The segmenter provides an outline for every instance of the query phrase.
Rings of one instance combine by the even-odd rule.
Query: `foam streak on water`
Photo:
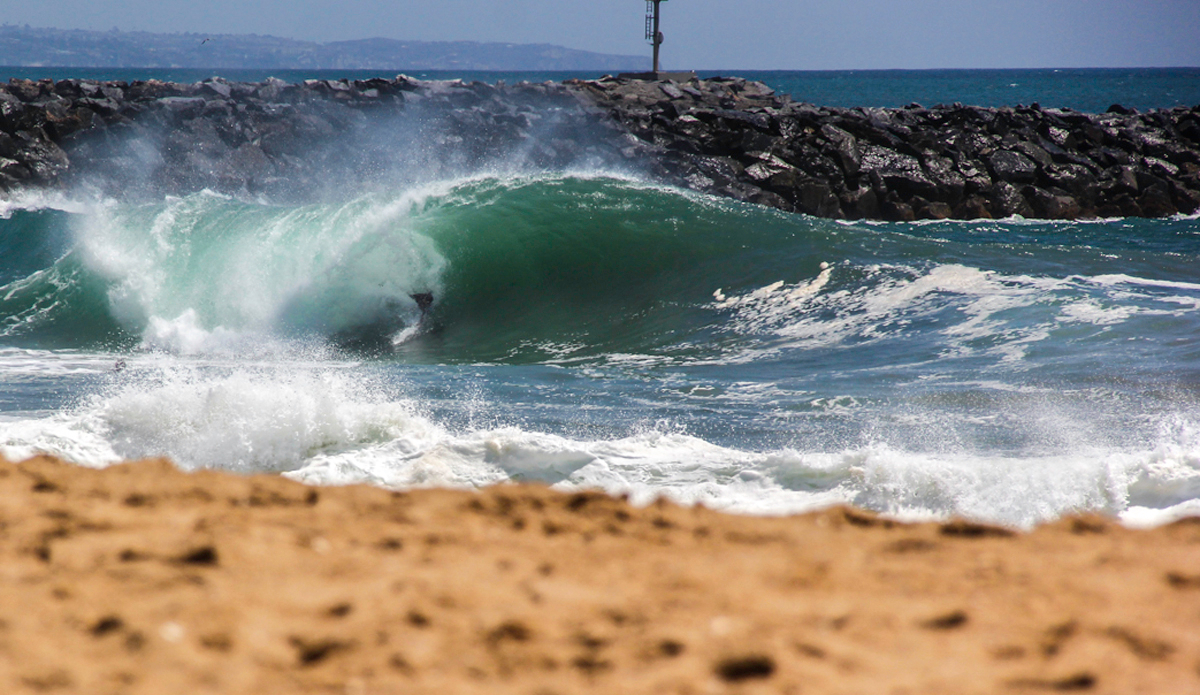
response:
[[[187,468],[218,468],[242,472],[283,472],[291,478],[318,484],[368,483],[392,487],[433,486],[472,487],[513,480],[540,481],[566,489],[599,487],[644,503],[662,494],[680,501],[746,513],[775,514],[802,511],[834,503],[854,503],[905,518],[935,518],[952,514],[1026,526],[1076,510],[1126,515],[1140,524],[1195,510],[1200,490],[1200,437],[1194,424],[1165,425],[1152,449],[1117,451],[1084,446],[1066,453],[1028,457],[994,454],[941,454],[896,450],[884,444],[830,451],[790,448],[756,451],[716,445],[656,423],[620,438],[587,440],[503,424],[475,428],[455,426],[453,416],[439,423],[419,400],[405,398],[401,388],[370,378],[349,364],[333,369],[316,363],[294,368],[233,369],[172,363],[112,382],[108,390],[69,412],[45,418],[0,423],[0,452],[16,458],[44,450],[90,466],[103,466],[124,458],[167,454]],[[505,403],[473,403],[474,409],[503,410]]]

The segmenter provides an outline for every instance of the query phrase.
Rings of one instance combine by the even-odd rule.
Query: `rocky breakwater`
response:
[[[575,83],[638,138],[657,147],[661,173],[690,188],[828,218],[897,220],[1000,217],[1075,218],[1122,216],[1159,217],[1200,209],[1200,106],[1139,113],[1116,106],[1100,115],[1039,107],[985,108],[960,105],[892,109],[815,107],[778,96],[760,83],[717,78],[684,84],[605,80]]]
[[[32,186],[89,186],[107,193],[177,193],[206,188],[222,192],[304,198],[357,186],[437,178],[487,170],[540,170],[579,167],[624,168],[698,191],[824,217],[905,220],[929,218],[1166,216],[1200,209],[1200,107],[1139,112],[1115,107],[1103,115],[1040,107],[984,108],[958,105],[893,109],[817,107],[777,95],[764,85],[732,77],[678,83],[615,79],[513,85],[417,80],[400,76],[359,81],[230,83],[218,78],[194,84],[14,80],[0,87],[0,190]]]
[[[572,91],[561,85],[522,84],[507,86],[455,81],[422,81],[402,77],[356,81],[309,80],[297,85],[271,79],[261,83],[231,83],[217,77],[197,84],[72,80],[12,81],[0,90],[0,187],[83,187],[118,196],[176,194],[202,190],[306,200],[354,187],[431,180],[490,169],[564,169],[582,161],[621,158],[615,122],[605,124],[594,109],[583,109]]]

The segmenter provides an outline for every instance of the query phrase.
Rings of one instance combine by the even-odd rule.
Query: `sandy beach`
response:
[[[745,693],[1194,693],[1200,685],[1200,518],[1139,532],[1100,518],[1071,518],[1024,533],[964,522],[900,524],[844,507],[788,518],[753,518],[660,502],[641,509],[600,493],[563,493],[536,486],[498,486],[478,492],[435,490],[392,492],[370,487],[312,488],[277,477],[181,472],[165,460],[137,462],[96,471],[40,457],[20,464],[0,461],[0,689],[9,693],[570,693],[574,692]]]

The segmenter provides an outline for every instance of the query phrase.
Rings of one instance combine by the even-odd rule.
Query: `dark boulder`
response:
[[[932,197],[936,194],[936,186],[925,174],[918,159],[913,156],[897,152],[875,145],[868,145],[863,148],[862,169],[870,174],[873,181],[877,182],[877,188],[896,192],[905,197],[916,195]]]
[[[998,150],[985,157],[990,172],[995,180],[1010,183],[1031,183],[1037,180],[1037,166],[1035,162],[1022,154],[1007,150]]]
[[[764,192],[761,188],[738,181],[732,181],[717,188],[716,192],[726,197],[736,200],[746,202],[752,202],[761,197]]]
[[[953,161],[949,158],[935,155],[925,157],[924,163],[926,172],[936,188],[935,199],[952,206],[961,201],[965,193],[967,185],[967,180],[957,169]]]
[[[1164,217],[1174,215],[1179,212],[1171,198],[1167,185],[1163,182],[1154,184],[1146,188],[1137,199],[1138,205],[1141,209],[1141,214],[1150,217]]]
[[[1077,164],[1060,164],[1045,168],[1045,177],[1052,185],[1070,192],[1075,195],[1082,195],[1095,188],[1097,179],[1089,169]]]
[[[848,132],[832,124],[828,123],[821,126],[820,134],[831,143],[843,173],[848,176],[855,176],[860,172],[862,165],[862,155],[857,138]]]
[[[1082,208],[1076,199],[1062,192],[1051,192],[1035,186],[1029,186],[1022,190],[1022,194],[1029,203],[1035,216],[1046,219],[1075,219],[1081,216]]]
[[[35,101],[43,95],[42,85],[31,80],[14,78],[9,81],[8,88],[8,92],[21,101],[26,103]]]
[[[59,182],[67,171],[100,171],[108,178],[165,192],[201,186],[236,192],[324,191],[321,171],[348,171],[362,182],[393,171],[396,158],[422,160],[423,176],[451,175],[519,155],[524,165],[563,169],[583,161],[622,165],[667,182],[751,202],[828,217],[896,219],[1008,216],[1168,215],[1200,209],[1200,106],[1139,113],[1125,108],[1094,116],[1061,109],[909,105],[902,109],[818,107],[775,95],[765,86],[737,78],[695,80],[682,84],[610,78],[539,84],[491,85],[454,80],[423,81],[400,75],[394,79],[314,80],[294,86],[272,78],[258,84],[230,83],[217,77],[194,84],[73,80],[13,80],[0,87],[0,188]]]
[[[219,78],[214,78],[200,83],[198,90],[198,94],[202,96],[214,96],[223,99],[229,99],[232,94],[232,89],[229,84]]]
[[[915,212],[910,204],[902,200],[895,192],[892,192],[879,203],[879,211],[882,218],[890,221],[905,222],[916,221],[916,216]]]
[[[1016,186],[1006,181],[999,181],[993,188],[990,210],[994,218],[1002,218],[1015,216],[1034,217],[1034,211]]]
[[[1193,190],[1178,182],[1171,182],[1171,194],[1173,202],[1180,213],[1187,214],[1193,214],[1200,210],[1200,190]]]
[[[1050,152],[1039,144],[1029,140],[1026,140],[1015,143],[1011,147],[1013,151],[1018,152],[1036,163],[1039,168],[1044,169],[1054,165],[1054,160]]]
[[[842,216],[840,201],[828,184],[817,180],[809,180],[801,183],[797,188],[798,198],[796,202],[797,211],[824,218],[838,218]]]
[[[1121,194],[1113,198],[1108,199],[1097,206],[1096,214],[1100,217],[1108,218],[1113,217],[1137,217],[1143,215],[1142,209],[1135,198],[1128,194]]]
[[[841,197],[841,208],[845,216],[850,219],[875,219],[879,217],[879,203],[878,198],[874,190],[868,187],[863,187],[845,191]]]
[[[954,208],[953,217],[960,219],[972,220],[977,219],[990,219],[993,217],[988,207],[986,199],[980,196],[973,196],[966,199]]]
[[[95,119],[93,112],[86,108],[75,108],[64,107],[53,111],[47,110],[46,130],[51,139],[57,142],[63,141],[77,133],[91,128]]]
[[[953,216],[953,210],[949,204],[939,201],[929,201],[919,197],[914,197],[910,202],[913,208],[914,214],[917,219],[938,220],[942,220],[947,219]]]

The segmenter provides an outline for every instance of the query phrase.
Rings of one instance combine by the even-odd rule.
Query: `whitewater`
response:
[[[639,173],[599,164],[566,171],[484,170],[406,179],[304,203],[240,198],[204,191],[149,200],[88,192],[26,193],[0,202],[0,454],[17,460],[43,451],[94,468],[131,458],[167,455],[181,467],[283,475],[309,484],[465,487],[529,480],[565,489],[600,488],[644,504],[660,496],[740,513],[787,514],[846,502],[904,519],[963,517],[1026,528],[1070,513],[1095,512],[1145,527],[1200,512],[1200,224],[1196,217],[1055,222],[1028,220],[905,223],[841,222],[792,214],[661,186]],[[413,299],[424,292],[435,298],[427,313]]]

